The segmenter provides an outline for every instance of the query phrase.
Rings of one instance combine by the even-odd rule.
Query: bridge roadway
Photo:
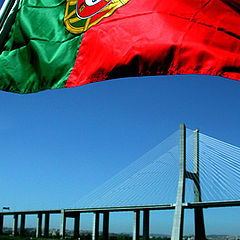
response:
[[[107,240],[109,232],[109,212],[122,212],[131,211],[134,213],[133,226],[133,240],[138,240],[139,238],[140,215],[140,211],[143,211],[143,240],[149,240],[149,211],[158,210],[168,210],[175,209],[175,204],[164,204],[162,205],[134,206],[113,207],[91,208],[63,209],[38,210],[18,211],[9,211],[0,213],[0,234],[4,233],[3,232],[4,216],[9,215],[13,215],[13,222],[12,235],[16,236],[17,235],[24,236],[25,222],[25,215],[37,215],[36,237],[49,237],[49,224],[50,214],[61,214],[60,236],[63,240],[65,238],[66,218],[74,218],[74,237],[79,238],[80,213],[93,213],[93,227],[92,240],[98,240],[99,234],[99,215],[103,213],[103,240]],[[202,202],[183,203],[182,206],[185,209],[208,208],[225,207],[229,207],[240,206],[240,200],[235,200],[231,201]],[[21,216],[20,224],[19,233],[18,232],[18,216]],[[44,230],[42,234],[42,223],[43,215],[45,216],[44,221]]]

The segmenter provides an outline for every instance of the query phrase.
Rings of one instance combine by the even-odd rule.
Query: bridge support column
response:
[[[19,236],[20,234],[20,236],[24,236],[25,232],[25,214],[22,213],[21,215],[20,230]]]
[[[0,214],[0,232],[1,236],[3,233],[3,225],[4,219],[4,215]]]
[[[185,200],[185,179],[187,178],[193,181],[194,201],[196,202],[200,202],[202,201],[201,197],[201,193],[199,171],[199,130],[193,131],[193,172],[186,171],[186,132],[185,125],[181,123],[180,128],[180,169],[178,187],[177,197],[175,209],[174,219],[172,233],[171,240],[182,240],[183,233],[183,229],[184,211],[183,204]],[[203,209],[199,207],[194,209],[195,221],[195,240],[206,240],[203,213]]]
[[[139,240],[139,236],[140,222],[140,212],[141,211],[137,210],[135,212],[134,210],[133,223],[133,240]]]
[[[14,214],[13,217],[13,227],[12,234],[13,236],[17,236],[18,224],[18,214]]]
[[[78,238],[79,236],[80,221],[80,214],[78,211],[76,214],[75,212],[74,221],[74,238]]]
[[[49,219],[50,217],[49,213],[45,213],[44,229],[44,237],[48,237],[49,235]]]
[[[200,180],[199,175],[199,130],[195,130],[193,133],[193,177],[192,179],[194,183],[194,201],[196,202],[200,202],[202,201],[201,196]],[[201,208],[196,208],[194,209],[195,227],[195,240],[204,240],[206,239],[205,230],[203,213],[203,209]]]
[[[179,147],[180,159],[180,167],[179,178],[177,194],[175,210],[173,224],[171,239],[172,240],[182,240],[183,232],[184,211],[183,205],[185,197],[185,176],[186,172],[185,168],[186,164],[186,128],[184,124],[180,124],[180,143]]]
[[[143,240],[149,240],[149,210],[144,210],[143,213]]]
[[[40,238],[42,234],[42,213],[38,213],[37,217],[37,221],[36,234],[36,238]]]
[[[109,232],[109,212],[107,211],[103,213],[103,240],[108,240]]]
[[[60,231],[60,235],[61,239],[64,239],[65,237],[66,223],[66,215],[64,209],[62,209],[61,212],[61,222]]]
[[[99,236],[99,212],[94,212],[93,221],[93,225],[92,236],[92,240],[98,240]]]
[[[195,240],[205,240],[207,239],[205,233],[204,219],[203,214],[203,209],[201,208],[195,208],[194,210],[195,226]]]

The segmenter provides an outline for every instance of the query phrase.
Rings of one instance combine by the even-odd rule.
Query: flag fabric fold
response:
[[[8,39],[0,54],[0,90],[22,93],[29,93],[49,89],[80,86],[88,83],[123,77],[157,75],[190,74],[200,74],[215,75],[237,80],[240,80],[240,5],[238,0],[210,0],[206,1],[200,0],[193,1],[187,0],[113,0],[109,3],[100,5],[101,1],[82,0],[22,0],[19,6],[15,21],[9,34]],[[88,12],[92,15],[83,20],[80,15],[88,16]]]
[[[22,0],[17,0],[13,1],[9,0],[6,0],[2,3],[0,3],[0,48],[1,50],[7,40],[8,35],[13,23],[15,23],[14,22],[18,8],[19,2]]]

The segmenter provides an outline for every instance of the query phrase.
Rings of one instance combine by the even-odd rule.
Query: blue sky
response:
[[[15,204],[17,209],[28,208],[38,208],[69,207],[84,194],[94,188],[159,143],[178,128],[180,123],[185,123],[190,129],[199,128],[201,132],[239,146],[239,122],[240,118],[238,97],[240,93],[240,84],[236,81],[214,77],[192,76],[160,77],[124,79],[108,81],[84,86],[78,88],[46,91],[35,94],[23,95],[1,92],[0,113],[2,144],[2,167],[5,171],[1,174],[7,184],[0,188],[8,192],[12,199],[24,191],[23,199],[28,198],[22,202],[19,198]],[[39,207],[38,199],[43,203]],[[4,203],[8,203],[9,195]]]
[[[240,147],[239,129],[240,115],[239,103],[240,89],[240,82],[224,78],[192,75],[187,76],[169,76],[121,79],[86,85],[78,88],[55,90],[49,90],[34,94],[22,95],[0,92],[1,152],[1,206],[10,206],[11,210],[74,207],[78,199],[101,184],[163,140],[178,128],[180,123],[185,123],[189,129],[199,128],[201,132]],[[234,220],[230,227],[236,226],[235,232],[240,232]],[[213,225],[211,230],[216,232],[218,228]],[[225,232],[230,231],[224,224]],[[231,220],[236,212],[231,212]]]

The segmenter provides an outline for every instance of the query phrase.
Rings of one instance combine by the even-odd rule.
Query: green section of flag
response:
[[[66,5],[64,0],[22,0],[15,22],[9,35],[9,38],[0,56],[0,90],[22,93],[28,93],[35,92],[47,89],[63,88],[73,67],[81,41],[82,35],[76,36],[67,32],[63,20]]]

